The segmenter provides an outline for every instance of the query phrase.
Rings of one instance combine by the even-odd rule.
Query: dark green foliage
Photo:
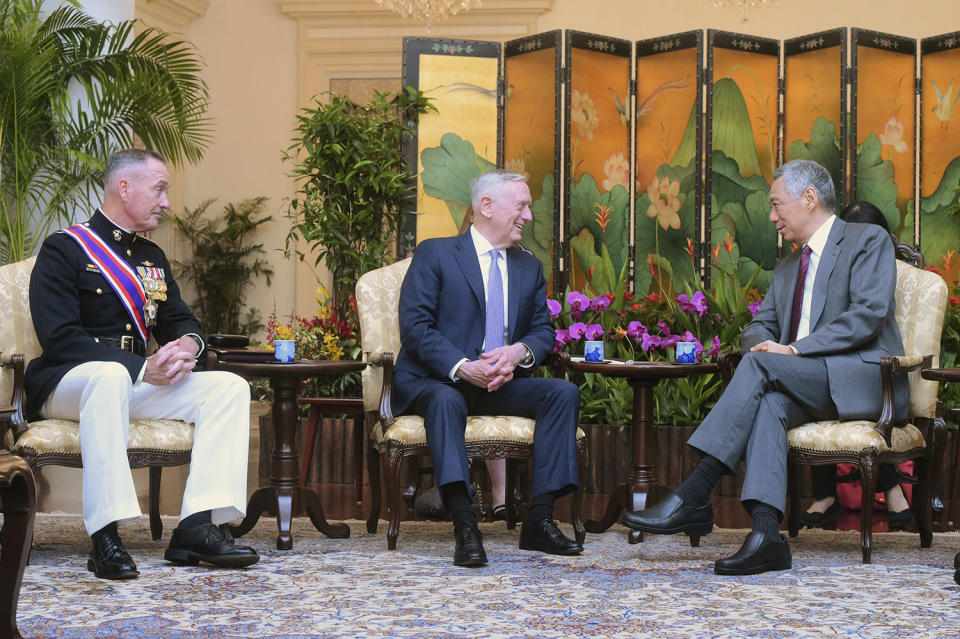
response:
[[[273,272],[268,263],[261,256],[265,255],[262,243],[249,244],[249,238],[263,223],[273,220],[271,216],[259,217],[265,208],[267,197],[259,197],[224,206],[224,216],[212,219],[205,217],[205,212],[215,200],[207,200],[194,209],[185,211],[183,215],[168,218],[190,243],[192,256],[191,260],[174,262],[182,279],[191,281],[198,297],[191,306],[207,333],[251,334],[263,327],[256,309],[248,309],[245,319],[241,317],[245,299],[254,278],[263,277],[269,287]]]
[[[369,105],[359,105],[342,95],[326,93],[327,103],[315,98],[313,106],[300,111],[291,145],[282,156],[294,166],[289,175],[297,180],[299,189],[289,204],[288,216],[292,224],[286,243],[288,256],[302,240],[316,253],[315,266],[323,261],[333,276],[333,303],[339,310],[346,311],[347,299],[360,275],[383,265],[390,257],[390,240],[396,233],[402,204],[415,195],[414,180],[401,154],[401,142],[409,127],[415,128],[418,115],[435,109],[423,93],[408,87],[397,94],[376,93]]]

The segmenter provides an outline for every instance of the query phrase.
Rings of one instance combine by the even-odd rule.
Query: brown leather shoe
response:
[[[239,568],[249,566],[259,561],[259,556],[253,548],[237,545],[228,531],[211,523],[206,523],[194,527],[184,528],[179,526],[173,531],[169,545],[164,555],[165,559],[178,564],[195,565],[202,561],[221,567]]]

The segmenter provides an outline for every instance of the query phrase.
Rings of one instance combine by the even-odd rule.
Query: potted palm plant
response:
[[[133,146],[136,140],[167,157],[174,165],[200,159],[210,139],[211,124],[207,113],[208,91],[199,74],[204,62],[191,45],[150,27],[134,34],[134,20],[105,25],[82,12],[77,0],[71,0],[47,14],[43,10],[43,0],[0,0],[0,263],[17,262],[30,254],[51,229],[69,220],[77,208],[91,208],[104,159],[117,149]]]

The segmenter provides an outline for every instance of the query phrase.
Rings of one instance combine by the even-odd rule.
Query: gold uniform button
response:
[[[102,289],[97,287],[96,292],[98,295],[102,294]]]
[[[126,251],[127,257],[132,256],[132,251],[129,249],[127,249]]]
[[[131,323],[130,325],[129,323],[125,325],[125,329],[126,331],[130,331],[132,328]]]

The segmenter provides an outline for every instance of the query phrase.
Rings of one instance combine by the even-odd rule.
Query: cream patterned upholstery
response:
[[[25,363],[40,355],[41,349],[34,330],[29,302],[29,283],[36,256],[25,260],[0,267],[0,308],[7,308],[0,326],[0,353],[3,357],[4,366],[0,371],[0,401],[16,402],[16,396],[24,393],[22,388],[15,388],[15,364],[11,363],[11,355],[22,354]],[[189,463],[193,442],[193,424],[173,420],[138,420],[131,423],[128,440],[128,451],[131,467],[136,468],[147,466],[151,467],[151,530],[155,539],[159,539],[162,531],[158,505],[153,498],[155,481],[159,495],[160,467]],[[21,413],[15,417],[15,428],[7,430],[3,437],[3,446],[27,460],[35,472],[43,465],[52,464],[82,467],[78,421],[50,419],[26,423]]]
[[[389,368],[392,377],[392,362],[401,349],[398,314],[399,292],[412,258],[408,258],[360,276],[355,291],[360,321],[362,348],[369,364],[362,372],[364,405],[371,427],[371,440],[375,450],[383,457],[387,467],[386,488],[389,515],[388,548],[395,549],[399,530],[400,488],[398,481],[399,469],[405,457],[428,452],[423,419],[418,416],[393,416],[387,399],[390,388],[384,388],[384,369]],[[507,416],[472,416],[467,419],[465,435],[468,454],[480,457],[528,457],[532,454],[535,422],[531,419]],[[375,532],[380,513],[379,458],[370,460],[371,491],[373,504],[367,526],[369,532]],[[580,494],[577,490],[572,511],[575,531],[579,542],[583,542],[584,528],[579,516]],[[577,432],[578,447],[582,454],[585,435],[579,428]]]
[[[940,349],[940,341],[947,300],[947,288],[942,277],[898,260],[897,264],[896,317],[906,355],[892,358],[897,369],[907,370],[910,389],[909,424],[891,427],[889,444],[880,431],[890,426],[867,420],[845,421],[831,420],[807,423],[788,431],[791,467],[789,531],[792,537],[799,532],[800,482],[797,464],[820,464],[844,461],[858,464],[862,479],[861,546],[864,564],[870,562],[872,543],[872,497],[866,484],[875,481],[877,464],[914,460],[918,487],[914,494],[913,508],[923,547],[929,546],[932,538],[928,512],[931,477],[936,473],[942,448],[943,424],[937,417],[937,383],[921,379],[920,372],[929,356],[933,367],[937,365]]]

